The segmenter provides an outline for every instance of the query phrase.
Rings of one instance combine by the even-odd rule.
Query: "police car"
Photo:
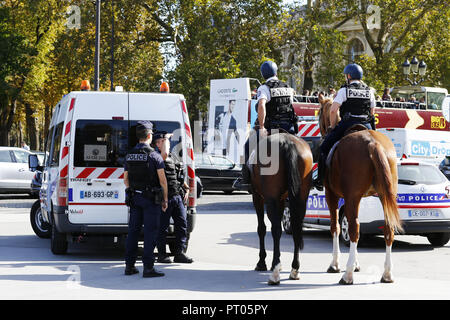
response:
[[[192,136],[185,99],[182,94],[159,93],[106,92],[75,91],[64,96],[55,107],[51,121],[45,148],[48,153],[43,170],[40,204],[43,220],[51,226],[51,251],[55,254],[63,254],[67,252],[69,241],[94,235],[111,236],[117,241],[124,240],[128,230],[128,209],[125,203],[125,186],[123,182],[123,167],[125,154],[137,143],[135,128],[138,120],[150,120],[154,125],[154,131],[165,131],[174,134],[171,139],[171,148],[184,164],[185,176],[190,187],[190,191],[187,210],[189,234],[194,228],[196,210],[196,188]],[[37,165],[36,158],[30,155],[29,164],[31,169],[36,169]]]
[[[450,183],[435,165],[427,163],[408,160],[398,160],[398,193],[397,202],[404,229],[406,235],[425,235],[433,246],[444,246],[450,239]],[[361,236],[373,234],[383,234],[384,222],[384,215],[381,203],[376,195],[361,199],[359,212],[360,232]],[[306,215],[304,221],[304,226],[314,228],[329,230],[330,226],[330,216],[325,197],[325,193],[312,188],[308,201]],[[342,198],[339,203],[339,220],[341,228],[340,238],[349,246],[350,241],[347,220],[344,215],[344,202]],[[289,209],[286,207],[283,218],[283,228],[288,233],[292,232],[289,220]]]

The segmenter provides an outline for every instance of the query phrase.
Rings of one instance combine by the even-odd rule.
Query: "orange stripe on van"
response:
[[[75,101],[75,98],[72,98],[71,101],[70,108],[69,106],[69,111],[71,111],[73,109]]]
[[[86,178],[94,171],[95,171],[96,168],[87,168],[83,170],[76,178]]]
[[[71,125],[71,121],[70,121],[66,124],[65,131],[65,137],[69,132],[70,134]]]
[[[98,177],[100,179],[104,179],[110,177],[112,173],[113,174],[117,169],[118,168],[108,168],[102,172]]]
[[[62,159],[63,159],[68,155],[69,151],[69,147],[67,146],[65,146],[62,150],[61,160]]]
[[[60,175],[61,178],[67,177],[68,173],[68,165],[67,165],[61,170]]]

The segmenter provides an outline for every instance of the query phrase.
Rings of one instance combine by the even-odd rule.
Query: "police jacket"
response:
[[[168,197],[170,198],[176,195],[180,195],[181,190],[184,180],[181,163],[176,162],[170,154],[169,155],[164,162],[165,166],[165,173],[167,181],[168,187]]]
[[[138,190],[150,190],[154,187],[160,187],[159,180],[157,173],[158,168],[153,161],[152,154],[156,151],[147,144],[138,143],[133,149],[132,148],[126,156],[126,161],[125,168],[128,172],[129,184],[131,189]]]
[[[371,113],[371,95],[370,88],[362,82],[358,81],[359,82],[352,82],[351,84],[347,84],[341,87],[346,89],[346,99],[340,107],[340,113],[342,118],[344,119],[349,116],[365,116],[369,117]]]
[[[270,91],[270,100],[266,104],[266,117],[264,127],[265,125],[266,129],[277,128],[279,123],[284,122],[292,123],[296,123],[296,119],[294,110],[292,105],[293,97],[293,89],[283,82],[277,79],[272,79],[265,83],[268,87]]]

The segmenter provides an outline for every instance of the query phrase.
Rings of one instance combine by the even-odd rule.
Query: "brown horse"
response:
[[[266,226],[264,222],[264,213],[266,205],[268,217],[271,222],[271,230],[274,248],[272,264],[272,273],[269,279],[269,285],[276,285],[280,283],[280,273],[281,269],[280,258],[280,240],[282,232],[281,224],[286,198],[289,197],[290,218],[293,232],[294,246],[294,254],[290,279],[298,280],[299,259],[298,258],[299,250],[303,247],[302,226],[306,210],[306,206],[311,186],[311,180],[313,159],[310,147],[305,141],[290,134],[284,133],[275,133],[259,141],[258,148],[251,154],[249,162],[253,164],[251,172],[251,179],[253,202],[257,214],[258,224],[257,230],[260,244],[259,259],[255,271],[266,271],[267,267],[265,262],[266,254],[264,237],[266,232]]]
[[[359,263],[357,259],[357,244],[359,237],[358,211],[361,198],[377,194],[383,207],[385,220],[384,233],[386,248],[384,271],[380,282],[393,282],[392,271],[391,249],[395,230],[402,231],[401,223],[396,202],[397,190],[397,176],[396,153],[391,140],[381,133],[373,130],[352,131],[350,127],[349,132],[341,139],[335,151],[329,168],[325,168],[324,175],[325,196],[329,208],[331,220],[331,233],[333,237],[333,258],[327,272],[334,273],[340,272],[339,265],[339,238],[340,228],[338,220],[338,206],[339,198],[343,198],[345,202],[344,207],[344,212],[349,224],[350,246],[350,252],[345,272],[339,284],[353,284],[353,271],[359,271]],[[326,135],[325,129],[331,115],[325,110],[329,110],[333,99],[325,99],[320,95],[321,110],[319,118],[322,137]]]

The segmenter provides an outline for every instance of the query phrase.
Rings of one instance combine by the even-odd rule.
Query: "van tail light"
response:
[[[57,200],[58,206],[67,206],[68,204],[68,192],[67,177],[65,177],[59,179],[57,190]]]
[[[403,154],[401,158],[402,159],[407,159],[407,158],[406,154]]]

